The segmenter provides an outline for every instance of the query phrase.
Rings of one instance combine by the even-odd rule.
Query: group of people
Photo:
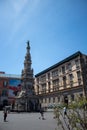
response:
[[[4,107],[3,112],[4,122],[6,122],[8,111],[6,107]],[[44,116],[44,111],[42,107],[40,110],[40,115],[42,115],[38,118],[44,120],[45,119]]]
[[[8,112],[6,107],[5,107],[3,112],[4,114],[4,122],[6,122],[6,120]],[[40,112],[41,116],[38,118],[44,120],[45,119],[44,116],[44,111],[42,107],[40,110]],[[65,107],[63,108],[64,114],[64,119],[66,115],[67,117],[67,108]]]
[[[6,122],[8,111],[6,107],[5,106],[3,110],[4,116],[4,122]],[[42,115],[38,118],[44,120],[45,120],[44,115],[44,111],[42,107],[40,110],[40,115]]]

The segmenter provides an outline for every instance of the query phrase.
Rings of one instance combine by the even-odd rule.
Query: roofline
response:
[[[77,52],[73,54],[61,61],[46,69],[35,75],[35,77],[39,76],[57,67],[65,63],[65,62],[69,62],[67,61],[71,60],[80,55],[81,55],[83,54],[79,51],[77,51]]]
[[[2,74],[0,72],[0,78],[8,78],[17,79],[21,79],[21,76],[20,75],[10,74],[4,74],[6,73]]]

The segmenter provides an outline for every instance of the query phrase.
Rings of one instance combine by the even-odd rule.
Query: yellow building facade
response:
[[[55,104],[59,104],[63,102],[67,103],[67,104],[75,100],[78,96],[83,97],[81,96],[86,96],[87,84],[87,56],[83,54],[79,51],[74,54],[59,62],[58,63],[35,75],[35,92],[38,97],[39,95],[39,97],[42,107],[47,107],[52,104],[57,105]]]

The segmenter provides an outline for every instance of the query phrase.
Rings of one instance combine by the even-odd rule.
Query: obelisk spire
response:
[[[29,41],[27,41],[26,53],[24,61],[24,69],[22,71],[22,82],[23,86],[22,84],[23,90],[24,88],[27,92],[27,90],[32,91],[33,87],[34,80],[33,77],[33,69],[31,67],[32,62],[31,61],[30,47]]]

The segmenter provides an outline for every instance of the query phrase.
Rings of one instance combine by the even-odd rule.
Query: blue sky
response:
[[[30,43],[31,49],[32,64],[32,68],[34,69],[34,74],[36,74],[53,65],[64,59],[69,56],[78,51],[81,51],[82,53],[87,54],[87,0],[0,0],[0,71],[4,71],[8,74],[21,74],[21,72],[23,68],[24,59],[26,52],[26,43],[29,39]]]

